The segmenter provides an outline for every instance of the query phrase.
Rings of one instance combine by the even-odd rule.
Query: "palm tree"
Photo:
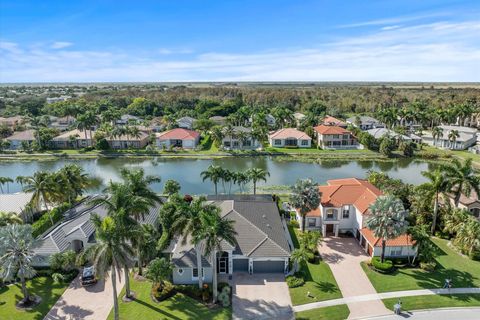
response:
[[[0,227],[13,224],[22,224],[23,222],[23,220],[14,212],[4,212],[0,211]]]
[[[211,135],[216,146],[218,147],[222,145],[222,143],[224,136],[223,130],[221,126],[215,126],[211,128]]]
[[[434,171],[423,171],[422,175],[428,179],[429,179],[429,182],[422,185],[421,187],[428,191],[433,192],[434,205],[433,218],[431,230],[431,234],[433,235],[435,231],[438,213],[439,205],[439,198],[440,194],[446,192],[448,189],[448,180],[445,179],[445,176],[441,170],[438,169]]]
[[[472,159],[470,158],[463,163],[462,163],[457,159],[452,159],[450,164],[445,165],[440,168],[445,172],[445,178],[448,182],[449,186],[449,191],[455,195],[454,199],[454,203],[457,208],[462,194],[469,197],[473,190],[477,195],[480,195],[480,176],[476,174],[475,170],[473,168],[472,163]]]
[[[0,189],[1,193],[3,193],[3,189],[2,187],[5,183],[7,187],[7,193],[9,193],[9,183],[13,183],[15,181],[11,178],[7,177],[0,177]]]
[[[84,169],[76,164],[69,164],[60,169],[56,174],[58,178],[57,181],[62,187],[62,194],[66,196],[68,203],[72,204],[77,198],[83,194],[86,188],[92,185],[93,181],[88,176],[88,174],[84,173]]]
[[[467,252],[470,256],[476,249],[480,248],[480,224],[477,219],[472,216],[468,216],[467,220],[461,224],[458,230],[454,242],[463,250],[461,251]]]
[[[52,174],[48,172],[44,171],[36,171],[33,176],[23,178],[25,186],[24,185],[23,191],[28,193],[32,193],[32,197],[30,203],[33,207],[37,208],[41,208],[42,202],[45,210],[48,211],[48,204],[55,196],[58,191],[57,185],[52,178]],[[52,225],[54,224],[51,216],[50,218]]]
[[[420,261],[425,262],[429,262],[433,260],[435,255],[435,248],[430,240],[430,236],[428,232],[428,226],[420,224],[415,226],[408,229],[408,233],[411,237],[413,244],[413,248],[416,248],[416,252],[412,262],[413,265],[418,257]]]
[[[432,129],[432,136],[434,143],[435,146],[437,146],[438,138],[443,137],[443,130],[442,128],[437,126]]]
[[[311,179],[304,179],[300,180],[297,180],[296,184],[292,188],[292,193],[290,197],[290,201],[292,204],[299,212],[302,217],[302,232],[306,231],[305,230],[305,222],[307,213],[318,208],[320,204],[321,195],[318,188],[318,184],[313,182]]]
[[[248,170],[247,171],[247,175],[252,182],[253,182],[254,190],[254,196],[256,193],[256,185],[258,181],[262,180],[266,182],[267,181],[267,177],[271,174],[267,171],[263,169],[259,168],[252,168]]]
[[[381,262],[384,263],[386,241],[393,239],[405,233],[408,227],[408,223],[406,220],[408,213],[404,208],[402,201],[396,198],[393,195],[379,196],[374,203],[370,207],[371,214],[366,221],[366,226],[371,229],[375,237],[382,239],[382,245]]]
[[[214,184],[215,190],[215,195],[219,194],[217,189],[218,183],[222,178],[224,171],[220,166],[212,165],[210,165],[207,169],[207,170],[201,172],[201,176],[203,180],[204,181],[208,179],[209,180]]]
[[[6,280],[14,279],[16,277],[20,278],[22,290],[23,298],[18,305],[24,307],[28,307],[34,301],[26,286],[26,279],[35,276],[35,271],[32,266],[32,262],[35,255],[33,251],[34,239],[32,235],[32,226],[27,224],[23,225],[13,224],[8,226],[0,228],[0,264],[1,276]]]
[[[209,206],[207,210],[203,210],[200,216],[200,223],[198,226],[198,230],[193,236],[193,243],[204,243],[204,253],[206,257],[211,257],[213,277],[213,303],[216,302],[218,293],[217,290],[217,252],[222,250],[221,245],[223,241],[233,246],[236,244],[236,232],[234,228],[234,221],[225,219],[220,216],[220,209],[215,206]],[[199,270],[199,279],[201,276],[201,270]]]
[[[452,130],[448,133],[448,137],[450,144],[450,149],[454,149],[457,138],[461,137],[460,136],[458,130]]]
[[[250,177],[248,176],[247,172],[236,172],[234,176],[234,182],[239,185],[240,191],[242,193],[244,192],[244,188],[246,184],[250,181]]]
[[[230,149],[233,149],[232,141],[236,133],[236,132],[233,126],[229,125],[228,125],[223,128],[224,135],[225,137],[229,137],[230,143]]]
[[[299,271],[301,265],[306,262],[311,260],[314,256],[314,255],[309,249],[304,246],[299,246],[301,247],[294,250],[293,251],[291,255],[291,258],[295,265],[294,266],[294,270],[295,272]]]
[[[135,249],[138,261],[138,275],[142,276],[143,272],[143,265],[148,262],[156,256],[157,252],[157,243],[159,238],[159,234],[157,230],[152,225],[148,224],[143,224],[139,226],[134,237],[132,237],[132,247]]]
[[[132,194],[143,199],[152,206],[159,204],[163,202],[162,198],[149,187],[153,184],[162,182],[160,176],[150,175],[145,175],[144,169],[140,169],[132,170],[122,169],[121,174]],[[139,218],[136,216],[137,220]]]
[[[130,245],[124,241],[124,237],[123,232],[116,222],[113,217],[107,216],[102,220],[98,215],[94,214],[91,219],[95,227],[95,232],[96,244],[88,248],[84,253],[85,257],[91,259],[98,275],[104,277],[110,274],[113,292],[114,308],[114,319],[119,320],[118,295],[116,285],[117,272],[118,274],[124,266],[129,264],[134,253]]]

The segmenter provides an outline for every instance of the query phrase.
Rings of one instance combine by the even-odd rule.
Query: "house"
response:
[[[293,115],[294,118],[296,122],[297,127],[300,126],[306,117],[306,115],[303,115],[305,114],[299,112],[295,112]]]
[[[330,126],[335,126],[339,127],[344,128],[346,129],[348,125],[344,122],[343,121],[331,116],[327,115],[326,117],[322,119],[321,124],[321,125]]]
[[[15,150],[21,149],[22,147],[22,143],[26,143],[30,145],[36,140],[35,135],[35,130],[31,129],[28,130],[16,132],[12,135],[6,138],[10,143],[10,149]]]
[[[129,134],[106,138],[107,141],[112,149],[125,149],[132,148],[139,149],[143,148],[148,144],[149,138],[148,134],[140,131],[138,136],[134,136]]]
[[[279,148],[287,147],[310,148],[312,139],[305,133],[301,131],[294,128],[284,128],[278,130],[274,132],[269,135],[269,142],[272,147],[281,147]]]
[[[192,149],[196,148],[198,144],[200,139],[200,135],[198,132],[181,128],[176,128],[171,130],[156,134],[156,141],[157,147],[161,148],[166,147],[166,148],[175,147],[186,149]]]
[[[16,131],[15,130],[20,126],[23,126],[25,123],[24,117],[20,116],[13,116],[15,117],[11,117],[3,118],[5,117],[0,117],[0,126],[6,126],[12,130]]]
[[[370,129],[365,131],[374,137],[374,138],[379,139],[380,139],[386,136],[394,139],[399,141],[401,140],[407,142],[412,142],[412,138],[408,136],[400,134],[392,130],[385,128],[376,128],[374,129]]]
[[[51,144],[52,147],[58,149],[79,148],[83,148],[93,146],[94,142],[93,133],[91,133],[87,130],[83,131],[77,130],[79,129],[75,129],[64,133],[52,139]]]
[[[458,207],[460,209],[464,209],[468,211],[474,216],[478,219],[480,220],[480,200],[477,194],[473,189],[468,197],[462,193],[459,200]],[[447,194],[448,197],[452,206],[454,206],[455,202],[455,200],[454,202],[455,196],[451,194]]]
[[[378,120],[372,117],[368,116],[353,116],[355,117],[351,117],[346,120],[347,124],[350,124],[362,130],[367,130],[377,128],[383,128],[386,126]]]
[[[381,252],[381,241],[373,236],[372,232],[364,225],[370,213],[369,208],[382,193],[381,191],[367,181],[354,178],[328,180],[327,185],[318,187],[321,195],[321,201],[319,207],[312,211],[306,214],[306,218],[305,225],[307,230],[320,230],[324,237],[331,235],[337,236],[341,233],[344,234],[349,233],[355,236],[364,250],[371,256],[378,256]],[[397,238],[387,241],[386,256],[393,257],[402,257],[414,255],[416,250],[413,246],[411,238],[404,235]],[[297,218],[302,224],[302,218],[297,209]]]
[[[192,130],[196,121],[194,118],[186,116],[187,117],[183,117],[176,120],[177,126],[180,128],[191,130]]]
[[[75,206],[64,213],[64,219],[48,230],[37,239],[36,244],[33,250],[35,254],[35,266],[49,266],[49,258],[52,254],[63,252],[70,249],[79,252],[95,244],[95,229],[91,219],[92,214],[96,214],[103,218],[107,217],[107,209],[102,205],[91,205],[90,201],[97,196],[93,196],[85,199]],[[160,207],[160,205],[152,207],[146,215],[138,221],[142,224],[151,224],[155,225]]]
[[[222,116],[213,116],[209,118],[215,125],[224,126],[227,122],[227,118]]]
[[[270,114],[267,114],[265,117],[266,122],[268,127],[275,127],[276,123],[276,120],[274,116]],[[249,123],[251,124],[253,123],[253,119],[251,116],[249,119]]]
[[[323,149],[357,149],[362,147],[358,142],[356,138],[353,133],[345,129],[345,128],[332,125],[321,125],[314,127],[317,139],[317,145]]]
[[[56,129],[60,131],[64,131],[66,130],[74,124],[76,120],[74,117],[50,117],[50,121],[49,127],[52,128]]]
[[[9,194],[0,193],[0,212],[13,212],[19,216],[25,221],[28,221],[30,216],[39,211],[39,209],[31,207],[29,204],[32,198],[33,193],[28,193],[21,192],[17,193]]]
[[[131,124],[131,123],[135,124],[141,121],[142,119],[139,117],[127,114],[120,116],[120,119],[116,120],[115,124],[118,125],[124,125]]]
[[[239,126],[235,126],[231,128],[233,128],[234,134],[231,136],[225,135],[222,140],[222,145],[223,149],[228,150],[247,150],[256,149],[260,147],[260,142],[251,136],[252,130],[253,129]]]
[[[442,136],[438,137],[437,136],[434,140],[431,132],[426,132],[422,138],[424,142],[435,147],[456,150],[464,150],[476,144],[477,138],[477,129],[473,128],[458,126],[442,125],[438,127],[442,129]],[[457,137],[455,143],[449,139],[449,135],[453,130],[457,131],[459,136]]]
[[[221,218],[233,221],[236,234],[236,243],[232,246],[224,241],[221,246],[222,251],[217,254],[216,261],[218,275],[230,275],[240,272],[253,274],[262,273],[287,273],[290,255],[292,250],[290,237],[286,225],[281,218],[276,204],[268,194],[260,196],[217,196],[207,198],[221,209]],[[197,270],[196,251],[188,239],[183,245],[181,239],[174,239],[166,252],[171,255],[171,260],[174,266],[173,273],[173,284],[193,284],[198,282],[198,276],[202,274],[204,282],[212,282],[212,257],[202,255],[202,271]]]

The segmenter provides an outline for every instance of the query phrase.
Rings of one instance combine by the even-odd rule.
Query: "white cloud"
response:
[[[63,49],[69,47],[73,45],[73,43],[69,42],[64,42],[60,41],[58,42],[54,42],[51,46],[52,49]]]
[[[313,44],[310,48],[298,49],[273,50],[243,54],[212,52],[201,54],[182,55],[173,50],[168,54],[161,55],[161,50],[150,54],[145,53],[119,51],[107,51],[53,50],[47,47],[34,48],[11,43],[0,43],[0,82],[107,81],[480,81],[480,44],[477,40],[480,33],[480,21],[466,21],[457,23],[441,22],[404,27],[388,28],[364,36],[345,38],[331,43]]]
[[[433,13],[422,14],[412,15],[408,15],[404,16],[387,18],[382,19],[370,20],[356,23],[341,25],[340,24],[339,28],[353,28],[360,27],[375,26],[395,24],[410,22],[428,19],[433,18],[443,17],[452,15],[452,12],[437,12]]]

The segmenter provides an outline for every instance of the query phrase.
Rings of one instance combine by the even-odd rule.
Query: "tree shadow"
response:
[[[322,292],[333,293],[335,293],[339,291],[338,287],[334,284],[329,282],[323,281],[321,282],[315,282],[315,287],[319,288]]]
[[[158,313],[163,315],[169,319],[182,320],[182,319],[175,316],[167,312],[166,311],[156,307],[154,305],[150,304],[138,299],[136,299],[132,301],[131,304],[137,303],[143,306],[153,310],[153,311],[158,312]]]
[[[262,299],[255,300],[239,298],[238,296],[234,296],[232,303],[234,318],[245,319],[271,319],[288,320],[293,319],[293,311],[291,306],[284,306],[272,301],[266,301]]]

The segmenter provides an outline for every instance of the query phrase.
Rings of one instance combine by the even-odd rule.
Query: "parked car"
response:
[[[82,272],[81,281],[82,286],[87,286],[92,285],[97,283],[96,273],[95,270],[94,266],[89,266],[91,267],[85,267]]]

